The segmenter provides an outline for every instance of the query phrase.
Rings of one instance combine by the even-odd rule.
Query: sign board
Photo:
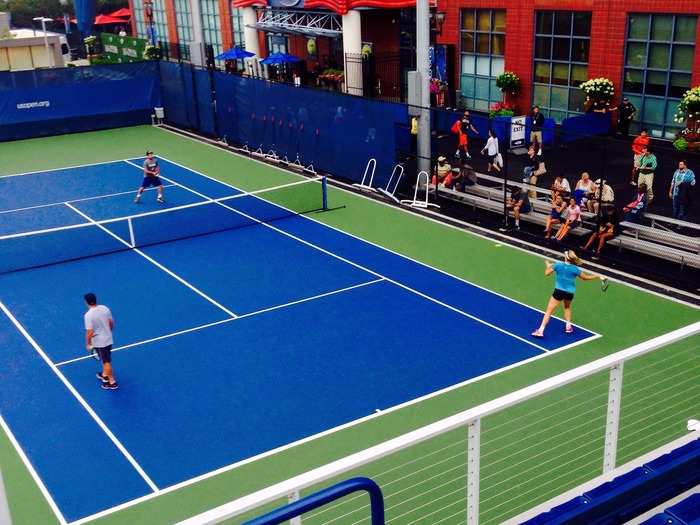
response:
[[[144,51],[147,44],[147,40],[143,39],[117,35],[108,33],[100,33],[101,40],[105,56],[119,63],[135,62],[144,60]]]
[[[510,149],[521,147],[524,147],[526,144],[526,140],[525,136],[526,130],[526,116],[511,117]]]

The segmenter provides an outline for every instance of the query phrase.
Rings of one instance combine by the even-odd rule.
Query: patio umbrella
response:
[[[131,17],[131,13],[130,9],[126,8],[122,8],[108,14],[108,16],[122,18],[129,18]]]
[[[99,25],[120,24],[124,24],[125,20],[107,15],[99,15],[95,18],[94,25]]]
[[[238,60],[243,59],[249,57],[255,56],[255,54],[240,48],[241,47],[234,47],[214,57],[217,60]]]
[[[273,53],[260,62],[263,64],[270,65],[277,65],[281,64],[292,63],[300,61],[300,58],[290,54],[282,53]]]

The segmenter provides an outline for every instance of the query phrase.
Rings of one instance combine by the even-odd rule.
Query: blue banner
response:
[[[96,13],[96,0],[74,0],[74,5],[78,28],[83,38],[92,35],[94,22]]]
[[[0,73],[0,139],[11,139],[146,123],[149,119],[154,107],[161,105],[160,82],[156,62],[127,64]]]

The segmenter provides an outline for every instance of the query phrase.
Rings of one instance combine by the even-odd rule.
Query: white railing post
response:
[[[610,368],[609,381],[609,388],[607,408],[604,454],[603,474],[609,472],[615,469],[616,463],[616,459],[619,423],[623,375],[623,363],[620,362]]]
[[[479,517],[480,473],[480,417],[469,423],[467,427],[467,519],[467,525],[478,525]]]
[[[298,501],[300,498],[300,493],[299,489],[296,489],[287,495],[288,503],[292,503]],[[302,525],[302,519],[301,515],[293,518],[289,521],[289,525]]]
[[[11,525],[12,522],[10,513],[9,504],[6,494],[5,488],[2,476],[2,472],[0,470],[0,525]]]

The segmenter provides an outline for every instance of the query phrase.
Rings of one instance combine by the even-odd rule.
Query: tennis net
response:
[[[326,186],[324,177],[320,177],[216,199],[209,199],[185,205],[127,216],[98,221],[93,220],[76,206],[65,203],[86,221],[79,224],[0,236],[0,274],[101,255],[266,223],[303,214],[327,209]]]

